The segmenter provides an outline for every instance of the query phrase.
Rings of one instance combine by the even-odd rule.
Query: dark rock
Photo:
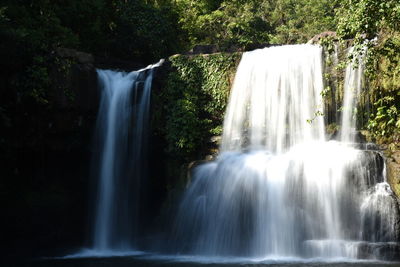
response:
[[[218,46],[216,45],[195,45],[189,53],[192,54],[210,54],[219,52]]]
[[[360,132],[362,131],[357,131],[353,133],[353,138],[356,142],[361,143],[367,143],[366,137]]]
[[[358,243],[357,252],[358,259],[372,260],[395,261],[400,260],[400,244],[393,242],[387,242],[373,243],[363,242],[359,244]]]
[[[205,158],[206,161],[211,161],[216,159],[216,155],[206,155]]]
[[[326,139],[329,141],[334,140],[338,140],[339,138],[339,132],[338,130],[334,130],[336,131],[328,132],[326,135]]]
[[[70,49],[61,49],[57,52],[64,56],[58,62],[56,66],[52,69],[50,75],[53,85],[50,102],[58,109],[72,109],[96,112],[97,110],[100,95],[97,82],[97,74],[93,64],[93,60],[92,55]]]
[[[212,136],[209,140],[209,144],[213,147],[217,148],[221,145],[222,137],[220,136]]]
[[[223,52],[232,53],[241,52],[246,51],[246,49],[237,45],[232,45],[228,47],[223,50]]]
[[[350,134],[350,138],[356,143],[363,144],[367,143],[366,137],[363,135],[361,131],[355,131]],[[337,130],[332,133],[331,134],[328,138],[329,138],[329,140],[339,140],[341,134],[340,130]]]
[[[336,32],[331,31],[327,31],[316,35],[311,39],[307,42],[310,44],[315,44],[319,42],[322,38],[331,37],[332,37],[334,41],[336,41],[338,40]]]
[[[251,43],[253,44],[249,44],[245,46],[245,51],[250,51],[258,49],[261,49],[269,47],[277,46],[281,46],[283,44],[277,44],[261,43]]]
[[[400,212],[397,199],[390,189],[387,183],[379,185],[379,188],[376,186],[369,192],[370,196],[367,202],[363,202],[362,217],[362,238],[367,241],[388,242],[395,242],[399,241],[400,225]],[[385,186],[386,194],[375,191],[378,190],[382,190],[382,186]]]
[[[93,64],[94,62],[94,58],[92,54],[87,53],[79,51],[73,49],[65,48],[58,48],[56,49],[56,53],[59,57],[66,58],[71,58],[77,60],[78,63],[83,64]]]
[[[369,244],[371,243],[363,242],[357,246],[357,258],[360,259],[372,259],[374,258],[373,251],[373,247]]]
[[[382,243],[384,244],[379,244],[375,246],[372,250],[372,254],[379,260],[390,261],[399,261],[400,259],[400,244],[394,243]]]
[[[386,159],[387,173],[387,178],[388,182],[391,186],[392,189],[398,198],[400,195],[400,163],[397,161],[400,154],[400,151],[397,151],[394,153]]]
[[[94,64],[96,68],[103,69],[110,69],[129,72],[141,69],[146,67],[147,65],[141,62],[136,62],[123,60],[115,58],[109,57],[100,57],[96,56]]]

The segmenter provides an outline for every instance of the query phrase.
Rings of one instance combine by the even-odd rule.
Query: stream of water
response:
[[[147,166],[147,146],[150,97],[153,75],[153,68],[159,66],[162,62],[144,69],[127,73],[108,70],[98,70],[99,83],[102,89],[102,94],[97,123],[96,130],[99,147],[99,154],[95,156],[95,175],[98,179],[98,185],[93,233],[93,253],[107,254],[111,251],[127,251],[135,248],[138,229],[137,223],[139,214],[141,183],[146,176]]]
[[[266,48],[244,53],[238,68],[226,112],[220,154],[216,160],[202,165],[193,170],[193,178],[183,196],[176,215],[171,214],[175,222],[166,240],[160,240],[163,252],[153,253],[136,251],[137,221],[141,179],[145,176],[146,138],[152,70],[124,73],[108,71],[98,71],[103,88],[103,96],[99,114],[98,133],[101,145],[97,206],[92,248],[64,258],[64,263],[75,260],[81,263],[90,258],[104,266],[131,264],[139,266],[212,264],[218,266],[254,265],[293,266],[380,266],[377,260],[398,258],[399,250],[400,216],[399,205],[386,180],[384,159],[381,152],[356,141],[354,111],[357,104],[357,97],[363,89],[363,57],[358,58],[359,67],[350,66],[346,69],[341,129],[336,140],[327,140],[323,116],[323,51],[319,45],[291,45]]]
[[[273,259],[278,257],[321,258],[328,260],[337,258],[350,259],[376,258],[385,246],[388,251],[398,238],[399,210],[397,200],[386,181],[384,162],[379,151],[357,149],[352,138],[355,122],[351,112],[356,104],[356,96],[361,91],[362,67],[346,69],[344,111],[342,117],[341,140],[327,142],[324,122],[322,117],[323,105],[321,93],[323,89],[322,47],[310,45],[295,45],[267,48],[245,53],[238,68],[225,119],[221,151],[217,160],[203,165],[194,170],[194,178],[183,198],[175,224],[174,243],[177,252],[199,255],[218,256],[222,255],[269,258]]]

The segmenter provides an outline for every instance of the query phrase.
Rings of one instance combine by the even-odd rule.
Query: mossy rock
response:
[[[388,181],[391,186],[392,190],[393,190],[397,197],[400,197],[400,151],[394,151],[396,152],[392,153],[390,157],[388,157],[386,162],[387,166],[387,177]]]

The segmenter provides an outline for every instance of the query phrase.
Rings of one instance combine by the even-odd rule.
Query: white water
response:
[[[98,188],[93,237],[93,251],[100,254],[110,251],[124,251],[133,249],[136,243],[138,223],[141,180],[146,176],[146,152],[148,120],[151,86],[153,75],[153,67],[159,65],[154,65],[142,70],[128,73],[105,70],[97,70],[99,82],[102,88],[102,94],[97,125],[97,133],[99,141],[100,151],[98,156]]]
[[[364,62],[365,50],[362,54],[355,56],[347,66],[345,72],[344,93],[344,97],[342,111],[341,134],[339,139],[343,142],[354,142],[354,135],[356,128],[356,109],[358,101],[358,97],[360,96],[364,81],[363,77],[364,67]],[[353,48],[349,48],[348,54],[353,54]]]
[[[324,141],[324,128],[322,116],[315,116],[316,111],[323,111],[321,93],[323,89],[322,70],[322,53],[320,49],[310,45],[299,45],[290,47],[284,46],[270,48],[244,53],[242,60],[238,68],[234,84],[232,90],[225,120],[222,144],[222,151],[240,150],[245,147],[251,149],[267,149],[279,153],[297,144],[313,141]],[[306,121],[314,119],[311,125]]]
[[[386,179],[386,170],[382,172],[383,178],[380,182],[373,183],[369,188],[365,188],[364,195],[361,201],[361,219],[362,223],[361,230],[361,239],[365,240],[369,240],[373,242],[386,241],[392,241],[398,238],[398,230],[396,226],[399,218],[399,210],[397,201]],[[363,75],[364,69],[364,63],[366,52],[366,47],[360,54],[354,55],[351,61],[346,68],[344,86],[344,94],[340,140],[347,143],[352,143],[356,142],[355,134],[356,128],[356,120],[358,99],[362,91],[364,84],[364,79]],[[348,51],[349,56],[355,52],[352,46]]]
[[[333,141],[326,143],[323,118],[314,114],[323,110],[320,92],[323,88],[322,75],[322,50],[319,46],[305,45],[296,45],[267,48],[245,53],[238,68],[225,119],[221,153],[217,160],[200,166],[194,172],[194,178],[183,198],[174,229],[174,248],[178,253],[212,256],[237,256],[269,258],[285,257],[340,258],[355,259],[361,257],[366,243],[397,240],[395,225],[399,213],[396,199],[388,189],[382,189],[380,183],[385,182],[383,161],[379,152],[358,150],[345,143]],[[345,90],[350,90],[361,82],[361,72],[347,69]],[[348,142],[355,124],[351,115],[344,114],[342,123],[343,139]],[[354,92],[351,100],[345,99],[346,110],[355,109]],[[376,235],[367,235],[368,231],[377,231]],[[381,201],[377,207],[377,198]]]

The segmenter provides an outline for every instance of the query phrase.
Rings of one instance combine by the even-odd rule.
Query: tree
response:
[[[334,31],[336,26],[335,9],[340,6],[338,1],[333,0],[321,0],[317,1],[309,0],[279,0],[275,2],[271,16],[275,30],[273,41],[275,43],[285,44],[296,43],[302,43],[306,42],[317,34],[326,31]]]
[[[368,48],[366,68],[366,73],[369,80],[370,95],[368,96],[373,103],[372,110],[367,126],[370,131],[373,138],[378,142],[391,142],[400,140],[400,78],[400,36],[400,2],[396,0],[343,0],[341,8],[338,12],[339,17],[338,34],[342,39],[353,38],[353,46],[356,48],[354,53],[360,53],[366,45]]]
[[[283,44],[305,42],[316,34],[328,30],[334,30],[336,25],[335,14],[335,10],[339,5],[338,1],[320,0],[322,1],[304,0],[254,0],[212,1],[202,0],[198,1],[184,0],[177,0],[176,5],[180,15],[179,22],[182,28],[186,31],[191,44],[217,44],[223,47],[234,45],[239,46],[245,46],[252,43],[278,43]]]

